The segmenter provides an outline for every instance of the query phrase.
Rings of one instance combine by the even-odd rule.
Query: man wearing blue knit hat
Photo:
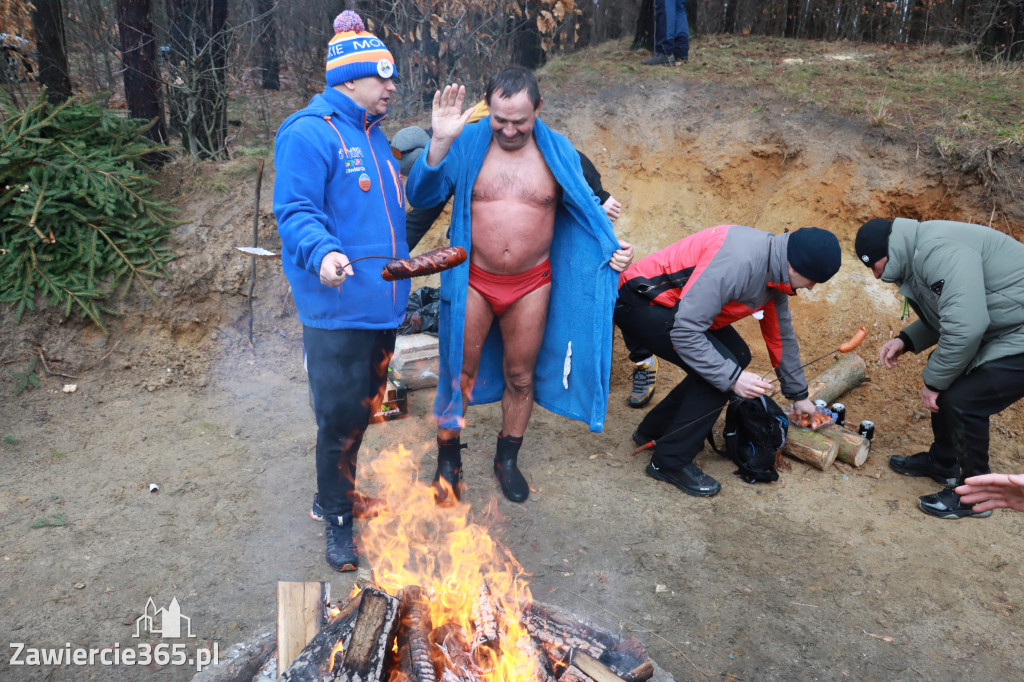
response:
[[[387,368],[394,349],[395,331],[404,317],[410,286],[409,281],[387,282],[380,277],[380,260],[352,262],[364,256],[408,257],[405,230],[405,201],[398,166],[380,126],[394,94],[395,60],[382,42],[367,31],[357,13],[347,10],[336,17],[326,59],[326,89],[283,123],[276,136],[274,208],[282,241],[282,261],[303,328],[303,345],[317,427],[316,460],[317,490],[311,515],[326,522],[326,559],[338,571],[354,570],[358,563],[353,534],[353,517],[368,516],[370,503],[355,492],[356,458],[372,409],[384,394]]]
[[[739,225],[721,225],[698,232],[636,262],[621,274],[614,317],[628,349],[641,347],[686,370],[688,376],[643,418],[632,437],[637,444],[655,443],[647,474],[696,497],[718,494],[722,485],[693,463],[722,409],[733,394],[743,398],[757,398],[773,388],[771,383],[745,369],[751,360],[750,350],[731,323],[751,315],[757,318],[784,396],[792,401],[796,414],[814,414],[815,407],[810,400],[788,304],[788,297],[832,278],[841,266],[841,248],[834,233],[811,226],[778,235]]]

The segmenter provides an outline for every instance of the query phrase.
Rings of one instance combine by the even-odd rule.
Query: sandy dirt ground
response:
[[[703,227],[734,222],[774,231],[814,224],[836,230],[844,245],[844,266],[837,278],[792,302],[803,357],[825,354],[863,324],[871,331],[862,349],[871,381],[844,396],[850,420],[874,419],[877,428],[871,459],[859,470],[841,464],[822,472],[795,461],[775,484],[746,485],[727,462],[705,449],[696,462],[724,484],[720,496],[698,500],[644,475],[645,456],[629,457],[630,435],[643,414],[626,406],[630,373],[617,337],[607,424],[602,434],[537,409],[520,458],[535,491],[522,506],[502,500],[489,466],[500,414],[496,405],[472,408],[465,434],[467,495],[475,519],[498,497],[494,533],[524,566],[536,597],[643,641],[656,661],[678,680],[1019,680],[1024,628],[1017,607],[1024,605],[1024,515],[1002,511],[985,520],[939,521],[919,512],[916,497],[938,490],[932,481],[902,477],[887,469],[889,455],[915,453],[930,444],[929,418],[917,399],[922,358],[910,357],[893,372],[879,368],[876,349],[900,329],[902,302],[855,260],[854,229],[868,217],[901,215],[986,222],[992,205],[978,181],[949,169],[911,139],[790,105],[765,93],[690,85],[683,71],[673,83],[622,85],[548,92],[543,117],[591,156],[624,209],[616,230],[645,255]],[[354,576],[332,572],[324,561],[323,529],[306,515],[313,492],[314,429],[301,362],[300,328],[278,263],[259,262],[252,348],[247,341],[249,262],[230,247],[251,244],[253,159],[241,160],[219,190],[184,176],[214,170],[171,168],[165,179],[188,222],[175,233],[174,279],[157,283],[159,305],[132,293],[107,337],[87,325],[44,312],[15,325],[8,311],[0,312],[0,631],[7,654],[0,659],[0,678],[41,680],[122,679],[185,680],[195,671],[187,666],[11,666],[12,642],[39,648],[136,646],[135,627],[150,597],[159,609],[176,598],[196,637],[183,639],[189,653],[216,643],[220,651],[273,629],[276,581],[330,581],[336,596],[349,592]],[[371,427],[362,450],[361,472],[377,452],[402,442],[423,462],[422,481],[432,474],[431,390],[411,393],[411,418]],[[1024,470],[1020,405],[992,420],[992,467],[1004,471]],[[41,350],[51,372],[76,376],[73,380],[41,372],[42,386],[16,396],[14,377]],[[260,246],[277,250],[267,171],[260,217]],[[769,368],[755,325],[742,323],[758,371]],[[665,395],[682,373],[663,365],[656,397]],[[371,493],[379,483],[367,474],[359,484]],[[440,229],[423,246],[440,244]],[[1008,227],[1020,239],[1024,222]]]

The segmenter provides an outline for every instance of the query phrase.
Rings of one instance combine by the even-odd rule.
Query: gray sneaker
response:
[[[643,364],[634,363],[634,369],[632,379],[632,389],[628,399],[628,406],[635,408],[639,408],[648,404],[652,398],[655,388],[658,366],[656,357],[652,357],[653,363],[650,367]]]
[[[652,56],[641,61],[641,65],[657,65],[674,66],[676,62],[675,57],[671,55],[659,53],[654,53]]]

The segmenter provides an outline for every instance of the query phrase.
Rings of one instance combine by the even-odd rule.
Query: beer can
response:
[[[866,438],[870,441],[873,441],[875,426],[874,422],[869,420],[865,420],[860,423],[858,431],[860,435]]]
[[[827,402],[820,399],[814,401],[815,406],[819,411],[823,411],[827,410],[828,406]]]
[[[840,426],[845,425],[846,408],[843,403],[835,402],[831,407],[832,412],[836,413],[836,419],[835,424]]]

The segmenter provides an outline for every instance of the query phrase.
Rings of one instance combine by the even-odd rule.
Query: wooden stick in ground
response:
[[[835,461],[838,451],[838,445],[824,435],[812,430],[790,424],[787,440],[782,453],[812,465],[816,468],[823,471]]]
[[[429,636],[432,629],[429,604],[426,596],[419,586],[408,586],[403,589],[401,603],[401,627],[398,634],[399,653],[403,670],[409,682],[436,682],[437,676],[431,654]]]
[[[282,675],[312,639],[326,624],[326,605],[329,601],[329,582],[277,582],[277,638],[278,676]]]
[[[870,441],[856,432],[844,427],[831,424],[820,427],[817,431],[838,445],[837,459],[855,467],[860,467],[865,463],[870,453]]]
[[[855,353],[847,353],[829,367],[808,382],[809,400],[823,400],[830,404],[847,392],[866,380],[866,365],[864,359]]]
[[[394,645],[396,633],[400,620],[400,605],[399,600],[375,588],[366,588],[362,594],[362,600],[353,630],[345,651],[344,658],[333,679],[343,682],[382,682],[385,672],[385,664]]]
[[[261,157],[258,162],[255,192],[253,228],[253,247],[258,247],[258,230],[260,198],[262,179],[264,164],[264,159]],[[251,263],[251,279],[248,293],[249,321],[249,342],[251,348],[253,345],[253,329],[254,321],[253,298],[256,274],[256,258],[252,258]]]
[[[361,604],[363,593],[361,592],[342,609],[342,613],[312,639],[282,675],[280,679],[284,682],[321,682],[329,667],[331,652],[339,641],[343,642],[351,636],[358,612],[358,608],[348,608],[354,603]]]

